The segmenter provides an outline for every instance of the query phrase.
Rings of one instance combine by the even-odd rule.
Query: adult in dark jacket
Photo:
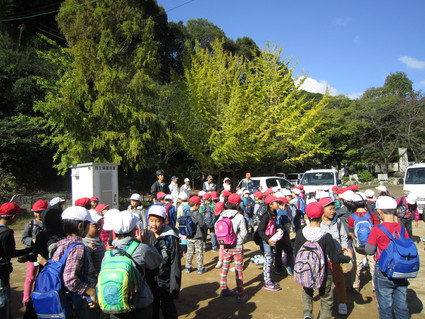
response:
[[[164,207],[156,205],[150,209],[148,218],[149,228],[154,234],[153,245],[162,256],[162,260],[158,269],[153,272],[153,279],[149,283],[154,296],[153,309],[153,319],[160,319],[160,309],[165,319],[177,319],[178,315],[174,300],[178,298],[180,292],[181,280],[181,268],[179,246],[179,238],[177,230],[164,224],[166,217],[166,212]]]
[[[159,192],[163,192],[166,194],[170,193],[169,192],[169,189],[164,182],[164,179],[165,175],[163,170],[161,169],[156,171],[157,181],[154,182],[151,187],[151,194],[153,203],[156,203],[157,201],[157,193]]]

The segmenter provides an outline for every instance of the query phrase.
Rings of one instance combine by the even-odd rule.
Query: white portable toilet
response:
[[[95,196],[99,198],[100,203],[107,204],[112,208],[118,208],[118,166],[121,164],[115,163],[84,163],[70,166],[68,167],[71,168],[72,190],[72,204],[78,198]]]

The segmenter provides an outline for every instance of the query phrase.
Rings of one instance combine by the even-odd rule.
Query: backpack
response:
[[[213,211],[210,206],[206,205],[205,205],[203,213],[204,223],[204,228],[207,229],[212,229],[214,228],[215,216]]]
[[[276,232],[277,231],[276,220],[276,216],[270,216],[268,222],[266,226],[265,233],[265,235],[269,237],[273,236]]]
[[[244,209],[244,213],[245,213],[251,217],[253,215],[254,211],[255,201],[250,197],[243,197],[242,200]]]
[[[143,269],[135,262],[131,256],[139,245],[138,241],[131,241],[126,250],[116,248],[105,252],[97,282],[96,291],[99,305],[102,311],[109,314],[114,314],[130,312],[136,308],[140,294],[140,276],[145,274]]]
[[[391,235],[385,227],[381,225],[377,225],[378,228],[384,232],[391,241],[387,248],[382,251],[378,263],[380,270],[386,274],[388,278],[397,279],[416,278],[419,270],[420,264],[417,248],[412,239],[408,238],[404,238],[405,234],[405,229],[402,227],[397,239]]]
[[[370,234],[371,230],[374,227],[370,219],[372,217],[368,211],[362,218],[354,213],[350,215],[354,220],[354,236],[355,234],[354,243],[356,248],[364,249],[365,246]]]
[[[172,205],[173,204],[168,204],[164,207],[166,211],[166,213],[165,224],[168,225],[169,223],[169,210]]]
[[[181,235],[187,236],[188,238],[192,238],[196,233],[197,227],[197,223],[194,222],[192,216],[191,212],[185,208],[184,207],[183,214],[178,219],[178,225],[179,223],[178,229]]]
[[[34,290],[31,294],[33,305],[39,319],[50,318],[66,318],[70,315],[72,310],[71,307],[72,302],[68,299],[71,297],[73,302],[78,300],[78,298],[72,298],[71,294],[77,297],[75,293],[67,292],[67,291],[63,284],[63,273],[68,256],[71,249],[78,245],[85,245],[82,243],[72,243],[67,249],[60,259],[60,260],[56,262],[50,261],[45,265],[39,274],[36,281]],[[79,297],[81,304],[82,302],[81,296]],[[87,256],[85,252],[85,260]],[[75,306],[79,306],[76,303]]]
[[[222,219],[218,220],[216,224],[215,225],[215,232],[217,239],[218,243],[221,245],[233,245],[235,244],[237,240],[237,236],[234,231],[232,222],[231,218],[227,217],[223,217]]]
[[[301,247],[296,256],[293,270],[294,272],[294,278],[295,282],[306,288],[320,288],[326,275],[325,270],[325,258],[324,253],[321,247],[318,242],[306,241]]]
[[[398,207],[397,205],[397,217],[402,218],[404,218],[409,211],[407,206],[401,203]],[[413,215],[412,213],[411,216]]]

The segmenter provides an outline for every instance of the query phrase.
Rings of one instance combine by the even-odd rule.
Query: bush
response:
[[[372,174],[367,170],[363,170],[359,172],[358,175],[360,182],[369,182],[373,180],[374,178]]]

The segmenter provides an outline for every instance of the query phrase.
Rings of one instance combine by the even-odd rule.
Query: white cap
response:
[[[365,196],[368,197],[373,197],[375,194],[373,190],[369,189],[367,189],[364,193]]]
[[[318,191],[315,196],[316,200],[320,200],[321,198],[325,198],[330,197],[329,193],[324,191]]]
[[[154,205],[150,207],[148,211],[148,216],[153,215],[153,216],[157,216],[162,217],[165,221],[166,217],[166,211],[164,207],[160,205]]]
[[[59,197],[54,197],[54,198],[50,200],[49,204],[51,205],[49,206],[53,206],[59,203],[61,203],[65,202],[65,200]]]
[[[341,198],[348,201],[348,200],[352,200],[352,198],[354,194],[354,192],[350,190],[348,190],[338,196]]]
[[[392,197],[388,196],[379,196],[376,202],[376,209],[395,209],[397,208],[397,204],[396,200]]]
[[[188,178],[186,178],[185,177],[184,182],[189,182],[191,180]]]
[[[276,186],[272,188],[273,193],[275,193],[279,191],[280,189],[280,188]]]
[[[363,193],[359,192],[355,192],[357,193],[353,193],[352,196],[351,200],[354,202],[361,202],[365,200],[366,200],[366,198]]]
[[[172,202],[173,198],[170,194],[169,195],[168,193],[165,197],[165,200],[171,200]]]
[[[199,191],[198,194],[199,197],[201,197],[207,192],[203,191]]]
[[[273,195],[277,197],[277,198],[285,196],[281,193],[283,192],[278,192]]]
[[[250,191],[246,189],[246,190],[243,191],[243,194],[250,194]]]
[[[178,196],[178,198],[184,201],[186,201],[188,199],[188,195],[184,192],[181,192]]]
[[[299,195],[301,193],[300,189],[296,188],[292,188],[291,192],[297,195]]]
[[[223,181],[224,184],[227,180],[231,181],[232,180],[228,177],[225,177]]]
[[[136,193],[133,193],[130,198],[130,200],[141,201],[141,197],[140,194]]]
[[[93,209],[90,209],[89,212],[92,219],[96,224],[101,218],[102,220],[103,216],[98,213],[98,212]]]
[[[411,205],[412,205],[416,204],[417,200],[417,196],[413,193],[409,193],[407,197],[406,198],[407,203]]]
[[[286,188],[283,188],[281,191],[282,195],[285,196],[291,196],[292,194],[290,190]]]
[[[105,220],[103,228],[105,230],[113,230],[117,234],[125,234],[131,232],[137,225],[138,220],[139,222],[139,217],[131,212],[126,210],[121,212],[116,209],[111,209],[104,216]]]
[[[382,192],[387,192],[388,191],[386,186],[382,185],[381,185],[377,187],[376,188],[376,189],[381,191]]]
[[[84,221],[88,221],[91,223],[97,223],[91,217],[89,211],[85,208],[81,206],[74,206],[66,208],[62,213],[61,216],[62,220],[68,219],[71,220]]]

